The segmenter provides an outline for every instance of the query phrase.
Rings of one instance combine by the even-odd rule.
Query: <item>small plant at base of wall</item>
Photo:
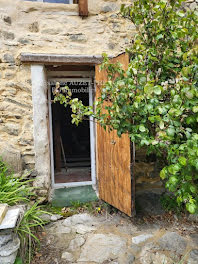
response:
[[[16,263],[20,263],[20,258],[24,264],[31,263],[31,259],[34,253],[34,250],[39,243],[39,239],[38,239],[36,234],[38,227],[42,228],[46,222],[41,219],[41,215],[50,213],[46,211],[40,206],[35,202],[31,200],[32,197],[36,197],[34,193],[34,188],[31,186],[32,180],[27,179],[25,175],[18,177],[14,176],[14,174],[9,172],[8,167],[0,158],[0,203],[7,203],[9,206],[25,204],[27,208],[21,220],[15,230],[15,232],[19,235],[21,243],[20,246],[20,254],[19,252],[20,257],[16,261]]]

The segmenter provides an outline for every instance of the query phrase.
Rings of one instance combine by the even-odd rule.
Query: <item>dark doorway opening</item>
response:
[[[90,142],[90,125],[89,120],[85,120],[77,126],[71,122],[72,120],[71,116],[72,112],[70,106],[65,107],[59,103],[52,103],[52,119],[53,141],[54,163],[54,173],[55,183],[88,182],[86,181],[91,181],[91,165]],[[71,90],[73,98],[78,98],[82,101],[84,105],[89,105],[89,87],[88,82],[78,82],[75,81],[61,82],[59,83],[63,87],[67,85]],[[51,91],[55,86],[53,83],[51,86]],[[51,93],[52,101],[53,99],[53,93]]]

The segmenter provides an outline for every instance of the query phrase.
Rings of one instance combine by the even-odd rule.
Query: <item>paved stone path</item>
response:
[[[134,224],[129,218],[118,215],[112,216],[93,216],[86,213],[82,213],[48,224],[45,231],[46,235],[42,242],[41,252],[42,256],[39,261],[40,264],[44,263],[49,264],[57,264],[72,263],[85,264],[100,263],[105,264],[109,263],[114,264],[182,264],[198,264],[198,234],[196,225],[190,225],[182,227],[183,233],[181,231],[181,225],[176,221],[168,227],[159,223],[151,224],[141,223],[143,224]],[[184,256],[183,262],[180,262],[183,256]],[[38,261],[32,263],[38,263]]]

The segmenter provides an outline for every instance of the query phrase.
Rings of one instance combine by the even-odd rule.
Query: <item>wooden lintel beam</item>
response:
[[[31,63],[46,64],[51,65],[55,64],[66,65],[94,65],[102,63],[103,59],[104,58],[100,55],[66,55],[52,54],[32,53],[21,53],[20,57],[20,61],[23,63]]]

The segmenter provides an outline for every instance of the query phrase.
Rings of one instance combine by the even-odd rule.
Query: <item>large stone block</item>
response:
[[[106,234],[108,235],[100,234],[95,234],[93,235],[88,237],[88,238],[82,249],[80,256],[81,257],[77,260],[80,262],[85,262],[87,263],[92,262],[103,263],[109,260],[110,259],[116,259],[117,255],[122,253],[126,251],[126,240],[113,234]]]
[[[187,244],[186,240],[181,236],[175,232],[167,232],[166,234],[162,236],[158,242],[159,242],[160,247],[164,250],[170,250],[170,251],[175,253],[179,255],[185,254],[184,253],[186,249],[187,245]]]
[[[190,251],[189,258],[187,264],[197,264],[198,262],[198,250],[196,249],[194,249]]]
[[[3,58],[4,62],[9,63],[14,63],[15,61],[15,60],[12,54],[11,54],[5,53],[7,54],[4,54]]]
[[[107,4],[102,6],[101,11],[105,13],[109,12],[118,11],[119,11],[120,7],[121,6],[112,2],[110,2]]]
[[[0,263],[3,264],[14,264],[17,254],[17,252],[20,246],[20,241],[19,239],[14,233],[10,232],[4,233],[6,232],[0,232]]]
[[[4,131],[10,135],[13,136],[18,136],[20,127],[19,124],[13,123],[6,123],[4,127]]]
[[[11,146],[5,143],[0,142],[0,158],[1,156],[3,160],[9,167],[10,165],[11,170],[12,170],[16,173],[18,173],[22,171],[22,162],[21,153],[20,151],[15,149]]]
[[[5,31],[3,31],[3,35],[4,39],[6,39],[13,40],[15,37],[14,33]]]
[[[81,34],[73,34],[69,36],[70,40],[76,42],[86,42],[87,41],[87,37],[85,35],[80,33]]]

